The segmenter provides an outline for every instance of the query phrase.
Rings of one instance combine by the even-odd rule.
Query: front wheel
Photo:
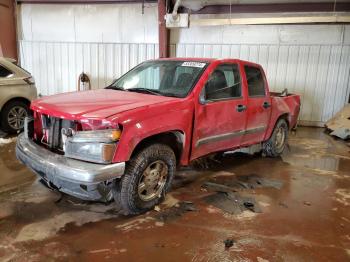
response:
[[[124,212],[128,214],[139,214],[151,209],[156,205],[161,202],[165,194],[170,188],[176,169],[176,158],[174,152],[169,146],[162,144],[154,144],[145,148],[135,155],[127,164],[125,173],[113,190],[114,198],[118,205],[120,205]]]
[[[283,152],[287,143],[288,137],[288,125],[285,119],[280,119],[277,123],[271,136],[268,140],[263,143],[263,154],[269,157],[276,157],[280,156]]]

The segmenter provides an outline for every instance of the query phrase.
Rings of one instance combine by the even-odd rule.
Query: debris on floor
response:
[[[260,176],[256,174],[251,174],[249,175],[243,175],[220,179],[219,181],[215,179],[215,182],[209,181],[204,183],[202,186],[207,189],[220,192],[235,191],[243,189],[269,188],[269,187],[278,189],[282,189],[283,183],[278,180],[268,179]]]
[[[217,193],[204,197],[205,202],[222,210],[227,213],[237,215],[241,213],[246,210],[252,211],[252,212],[256,213],[260,213],[262,212],[260,207],[258,203],[256,202],[254,198],[245,196],[241,196],[240,194],[231,192],[217,192]]]
[[[350,129],[348,128],[341,127],[341,128],[336,129],[329,134],[335,136],[344,140],[346,140],[350,138]]]
[[[344,140],[350,139],[350,104],[348,104],[331,119],[325,124],[326,128],[331,131],[330,135],[338,137]]]
[[[165,207],[169,208],[174,206],[178,204],[180,201],[179,199],[175,198],[171,192],[167,194],[166,195],[164,200],[161,204],[162,208]]]
[[[202,187],[211,191],[222,192],[235,192],[236,190],[234,188],[224,185],[212,182],[207,182],[203,183]]]
[[[246,175],[227,177],[221,177],[221,179],[215,179],[215,182],[209,181],[203,183],[201,187],[209,191],[214,191],[218,193],[210,195],[204,198],[207,203],[212,205],[222,210],[227,213],[237,215],[247,210],[256,213],[262,213],[261,208],[254,198],[241,195],[238,191],[260,188],[272,188],[281,189],[283,185],[281,181],[265,178],[255,174],[249,174],[251,175]]]
[[[288,205],[282,202],[279,202],[279,206],[286,208],[288,208]]]
[[[220,155],[219,153],[215,153],[208,156],[199,158],[199,159],[194,160],[192,164],[194,168],[199,169],[210,169],[208,168],[218,165],[216,164],[220,164],[220,160],[219,159]]]
[[[227,249],[233,246],[234,244],[234,240],[230,238],[227,239],[223,241],[225,246],[225,249]]]
[[[155,217],[158,220],[164,222],[168,222],[176,219],[179,218],[187,212],[194,211],[198,211],[198,210],[194,204],[194,203],[188,201],[184,201],[182,202],[181,202],[172,207],[159,212]]]
[[[59,207],[71,210],[84,211],[94,213],[98,213],[108,215],[116,216],[121,213],[118,210],[115,205],[110,205],[106,204],[96,205],[94,202],[78,199],[68,195],[62,194],[60,194],[59,198],[52,203],[54,203]]]

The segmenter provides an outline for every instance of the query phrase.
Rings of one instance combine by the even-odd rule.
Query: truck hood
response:
[[[116,114],[126,111],[141,107],[144,107],[169,101],[178,100],[178,98],[145,94],[134,92],[120,91],[109,89],[100,89],[98,90],[84,91],[67,93],[44,97],[36,100],[32,102],[31,109],[38,112],[49,115],[67,119],[75,120],[93,118],[102,118],[104,119]]]

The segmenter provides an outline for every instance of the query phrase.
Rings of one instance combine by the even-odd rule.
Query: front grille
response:
[[[63,145],[62,130],[75,129],[75,125],[74,121],[62,119],[46,115],[42,115],[42,119],[43,137],[42,142],[48,146],[51,150],[55,151],[59,151],[63,152]]]

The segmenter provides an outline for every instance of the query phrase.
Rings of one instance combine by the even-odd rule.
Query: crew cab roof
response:
[[[241,62],[246,63],[252,65],[260,66],[259,64],[244,60],[235,58],[202,58],[184,57],[174,57],[172,58],[162,58],[151,60],[154,61],[158,61],[156,60],[165,61],[183,61],[200,62],[204,62],[208,63],[217,62],[223,62],[229,60],[234,60],[237,62]]]

